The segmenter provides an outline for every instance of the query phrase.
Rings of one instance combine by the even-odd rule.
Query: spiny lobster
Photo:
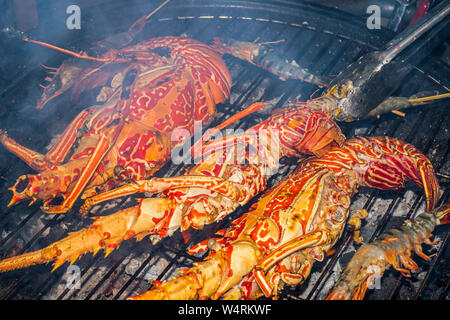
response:
[[[48,213],[60,213],[68,211],[87,187],[83,195],[88,196],[122,185],[127,181],[148,178],[168,161],[172,147],[182,142],[172,139],[172,131],[183,128],[192,134],[195,120],[205,125],[209,124],[216,114],[215,106],[228,98],[232,81],[221,57],[210,47],[192,39],[176,37],[161,37],[140,42],[122,49],[108,51],[101,63],[82,70],[81,81],[74,83],[84,89],[90,85],[104,85],[98,96],[104,103],[83,110],[69,125],[49,152],[44,155],[20,145],[1,131],[0,142],[10,151],[22,159],[40,174],[21,176],[10,190],[14,193],[10,205],[25,199],[32,199],[32,203],[38,199],[44,200],[43,210]],[[57,195],[62,195],[63,201],[58,205],[49,205]],[[66,75],[67,64],[62,66],[58,76]]]
[[[358,138],[347,140],[342,147],[334,147],[319,158],[313,157],[302,161],[296,171],[278,185],[265,193],[249,211],[233,222],[232,226],[217,233],[217,237],[203,241],[190,249],[191,254],[210,249],[210,255],[203,261],[190,268],[181,271],[182,276],[163,282],[155,282],[151,290],[130,299],[216,299],[221,297],[225,299],[256,298],[264,294],[266,297],[277,296],[278,290],[286,284],[293,286],[303,282],[308,276],[315,260],[322,261],[325,255],[340,238],[349,217],[351,197],[357,192],[359,185],[384,189],[395,189],[403,187],[408,179],[425,190],[427,209],[431,210],[438,201],[439,187],[430,161],[411,145],[386,137],[373,138]],[[366,212],[357,211],[348,222],[358,229]],[[360,240],[356,232],[354,240]]]
[[[75,57],[64,61],[59,68],[46,67],[53,76],[45,79],[49,82],[37,104],[38,109],[68,90],[75,101],[86,89],[102,87],[96,99],[99,104],[82,111],[68,126],[48,153],[44,155],[26,148],[7,136],[6,131],[0,130],[0,142],[10,151],[22,159],[32,168],[40,172],[36,175],[22,175],[10,189],[14,193],[9,206],[24,199],[31,199],[31,204],[40,199],[44,200],[43,211],[49,213],[62,213],[69,210],[80,195],[85,198],[110,190],[127,182],[148,178],[166,163],[173,147],[182,142],[172,138],[172,133],[177,129],[185,128],[192,134],[194,122],[198,121],[204,126],[209,124],[216,114],[216,104],[224,102],[230,96],[231,78],[216,46],[210,46],[191,39],[179,37],[160,37],[129,45],[143,28],[150,14],[139,19],[125,32],[96,43],[91,52],[104,52],[101,57],[93,57],[83,52],[77,53],[25,37],[24,40],[55,49]],[[317,84],[319,79],[303,73],[297,78]],[[56,196],[62,197],[62,203],[53,202]],[[90,60],[90,64],[81,63],[80,60]]]
[[[39,109],[57,96],[70,89],[74,98],[89,88],[103,86],[97,97],[99,104],[81,112],[69,125],[49,152],[44,155],[26,148],[7,136],[6,131],[0,131],[0,142],[10,151],[22,159],[40,174],[20,176],[10,190],[14,191],[10,205],[25,199],[31,199],[31,204],[38,199],[44,200],[43,210],[48,213],[62,213],[70,209],[81,194],[86,198],[122,185],[127,181],[144,179],[149,177],[168,161],[171,149],[181,141],[173,141],[171,134],[176,128],[185,128],[192,133],[194,121],[199,121],[204,125],[209,124],[216,114],[215,105],[225,101],[229,95],[231,80],[226,67],[219,54],[228,53],[262,67],[282,77],[289,76],[321,86],[326,86],[326,78],[312,75],[295,64],[286,69],[284,64],[280,67],[280,58],[266,51],[264,43],[234,42],[225,44],[217,39],[211,47],[191,39],[176,37],[163,37],[143,41],[133,45],[129,45],[137,34],[142,30],[149,15],[135,22],[128,31],[96,44],[92,51],[106,51],[100,58],[90,56],[83,52],[76,53],[34,40],[23,39],[73,55],[76,59],[67,60],[58,68],[49,68],[54,75],[50,80],[37,104]],[[361,114],[368,115],[371,106],[362,107],[358,99],[359,91],[355,93],[351,86],[351,79],[341,79],[320,98],[306,102],[307,106],[327,112],[335,119],[349,121],[358,119]],[[91,60],[92,65],[82,65],[78,59]],[[63,197],[62,203],[52,202],[56,196]],[[270,68],[272,64],[279,68]],[[394,108],[390,104],[387,109]],[[385,105],[382,112],[386,112]]]
[[[433,245],[438,243],[430,240],[432,233],[436,226],[449,223],[450,204],[445,204],[431,211],[422,213],[415,218],[405,221],[401,227],[389,230],[378,237],[378,239],[370,243],[365,244],[358,249],[346,267],[332,292],[327,297],[328,300],[362,300],[368,288],[392,265],[395,270],[400,271],[403,276],[407,277],[411,277],[411,271],[418,271],[419,267],[410,257],[412,251],[425,260],[430,261],[431,257],[425,254],[422,249],[422,243]]]
[[[235,210],[239,205],[243,205],[266,188],[266,178],[277,171],[278,159],[284,156],[300,156],[304,154],[322,154],[335,143],[341,145],[345,139],[337,125],[323,112],[300,107],[282,110],[266,120],[240,134],[209,142],[202,147],[203,160],[182,176],[137,181],[87,199],[82,209],[86,213],[94,204],[111,199],[140,192],[163,193],[160,197],[141,199],[138,205],[104,217],[94,217],[98,220],[88,228],[72,233],[67,237],[41,250],[6,259],[0,262],[0,272],[21,268],[40,263],[55,262],[54,269],[68,261],[72,263],[81,255],[90,251],[95,253],[104,248],[106,256],[120,245],[122,241],[134,237],[139,240],[150,234],[154,241],[171,234],[178,229],[186,230],[190,227],[201,229],[204,225],[221,219]],[[239,150],[239,144],[245,147]]]

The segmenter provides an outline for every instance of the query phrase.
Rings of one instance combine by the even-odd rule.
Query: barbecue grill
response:
[[[363,54],[382,47],[397,34],[388,28],[368,30],[364,16],[312,2],[275,1],[179,1],[173,0],[153,16],[136,40],[167,35],[185,35],[209,44],[213,37],[225,35],[236,40],[251,41],[283,41],[272,46],[287,61],[294,60],[301,66],[318,75],[336,75]],[[148,238],[138,242],[132,239],[124,242],[104,260],[102,253],[84,256],[73,265],[80,271],[79,286],[71,286],[73,273],[66,263],[51,274],[51,265],[42,265],[0,274],[0,299],[26,299],[78,300],[87,299],[116,300],[143,292],[151,287],[151,280],[167,280],[178,271],[202,260],[205,255],[187,255],[186,249],[224,227],[248,209],[255,200],[223,220],[198,231],[188,230],[184,236],[178,231],[171,237],[153,244]],[[52,137],[59,133],[82,108],[90,105],[95,92],[84,95],[76,105],[59,105],[69,97],[62,95],[38,112],[34,108],[41,91],[38,85],[42,80],[44,72],[39,64],[57,66],[65,57],[46,48],[2,38],[9,47],[0,66],[0,127],[5,129],[20,142],[44,153]],[[81,219],[75,208],[64,215],[47,215],[40,211],[40,203],[7,207],[10,196],[8,189],[17,177],[32,170],[2,147],[0,153],[0,254],[1,258],[43,248],[67,234],[90,225],[90,219]],[[413,144],[429,158],[435,167],[442,190],[440,205],[449,201],[450,164],[449,151],[450,134],[449,101],[441,100],[430,105],[416,107],[406,110],[404,117],[392,114],[351,123],[339,123],[346,137],[387,135]],[[55,25],[65,26],[67,1],[48,1],[38,6],[39,24],[29,31],[34,38],[78,51],[89,48],[90,43],[127,29],[133,22],[159,5],[153,1],[79,0],[83,19],[80,30],[56,30]],[[448,261],[450,255],[448,227],[439,227],[435,232],[435,239],[441,240],[438,245],[425,247],[426,254],[436,253],[430,263],[414,257],[421,269],[407,279],[391,269],[367,292],[366,299],[424,299],[433,300],[449,298],[450,275]],[[230,56],[224,56],[234,83],[229,102],[218,106],[219,116],[213,126],[255,101],[270,101],[278,107],[293,99],[306,100],[319,93],[314,85],[291,80],[282,80],[256,67]],[[424,211],[425,199],[423,191],[409,183],[406,189],[391,191],[364,189],[354,198],[351,209],[367,209],[371,215],[364,220],[361,233],[366,243],[388,229],[400,226],[404,220]],[[279,299],[301,300],[325,299],[358,246],[352,242],[351,232],[346,230],[331,256],[315,264],[309,278],[303,285],[283,290]],[[448,29],[438,37],[440,43],[408,76],[393,95],[408,97],[418,92],[447,92],[450,86],[448,49],[445,44],[449,37]],[[92,215],[106,215],[135,204],[135,196],[112,201],[94,208]],[[269,180],[269,186],[275,185],[295,169],[296,161],[287,158],[276,176]],[[172,176],[182,174],[186,167],[169,163],[158,172],[156,176]],[[254,114],[232,126],[245,129],[264,119],[265,114]],[[401,17],[393,14],[392,19],[411,18],[407,15]]]

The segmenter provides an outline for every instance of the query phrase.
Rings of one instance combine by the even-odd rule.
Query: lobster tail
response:
[[[402,174],[408,178],[419,187],[423,187],[426,198],[426,211],[431,211],[436,207],[439,199],[439,185],[432,165],[429,159],[428,159],[418,150],[413,146],[394,139],[387,139],[387,145],[393,152],[394,156],[387,154],[386,160],[397,166],[401,170]]]
[[[334,145],[342,146],[345,140],[345,137],[338,126],[326,113],[314,110],[305,122],[304,129],[305,133],[303,138],[294,146],[298,151],[305,154],[312,153],[319,157],[326,153],[331,146]],[[295,120],[291,120],[290,123],[291,124]]]
[[[424,191],[427,199],[427,204],[426,209],[431,210],[436,207],[438,202],[439,196],[439,185],[432,166],[429,160],[425,167],[421,168],[421,176],[422,178]],[[448,215],[447,218],[448,220]]]
[[[259,259],[261,254],[254,244],[249,241],[237,241],[230,245],[225,246],[218,251],[211,254],[206,261],[199,263],[192,268],[181,271],[182,276],[163,282],[154,282],[154,286],[148,291],[142,294],[127,299],[133,300],[149,300],[158,299],[181,300],[204,299],[209,298],[218,299],[231,288],[239,283],[244,276],[250,272]]]
[[[358,185],[365,186],[386,190],[403,188],[407,180],[410,180],[419,187],[423,188],[426,196],[426,210],[429,211],[435,208],[438,202],[439,196],[439,185],[436,178],[432,164],[421,152],[411,145],[395,139],[382,136],[382,137],[359,138],[349,139],[345,144],[343,148],[336,149],[315,162],[322,163],[335,170],[340,170],[344,168],[355,170],[359,172]]]

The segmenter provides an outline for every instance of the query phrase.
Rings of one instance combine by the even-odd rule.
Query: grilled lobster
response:
[[[225,299],[256,298],[264,294],[268,297],[277,295],[278,290],[286,284],[293,286],[303,282],[308,276],[315,260],[322,261],[326,252],[330,250],[340,237],[348,220],[351,197],[357,192],[359,185],[384,189],[395,189],[403,187],[408,179],[425,190],[427,209],[431,210],[437,204],[439,188],[430,161],[411,145],[387,137],[359,138],[347,140],[342,147],[334,147],[319,158],[314,157],[304,160],[296,171],[278,185],[265,193],[248,212],[233,222],[232,226],[218,232],[218,236],[204,241],[191,248],[189,252],[193,254],[210,248],[211,252],[207,259],[191,268],[182,271],[182,276],[163,282],[156,282],[150,291],[130,299],[200,299],[209,298],[216,299],[221,297]],[[350,218],[352,224],[357,228],[360,223],[361,212]]]
[[[211,47],[191,39],[176,37],[161,37],[140,42],[122,49],[105,53],[103,63],[95,62],[92,67],[83,69],[81,79],[75,86],[104,85],[97,98],[105,103],[93,106],[79,113],[69,125],[49,152],[44,155],[26,148],[7,136],[5,131],[0,131],[0,142],[11,152],[18,156],[39,174],[21,176],[10,190],[14,193],[10,205],[24,199],[45,200],[43,210],[48,213],[60,213],[68,211],[86,187],[85,195],[91,195],[117,187],[128,181],[148,178],[169,159],[172,147],[181,142],[173,139],[172,134],[175,129],[187,129],[192,135],[195,120],[206,126],[214,118],[216,111],[215,106],[228,98],[232,81],[223,60]],[[62,196],[62,204],[49,205],[57,195]],[[63,70],[69,66],[65,65],[58,76],[67,75]]]
[[[187,129],[191,135],[196,120],[204,126],[210,124],[216,113],[215,105],[228,99],[232,80],[216,46],[210,46],[191,39],[179,37],[159,37],[130,45],[134,39],[143,29],[152,13],[137,20],[127,31],[110,37],[95,44],[89,51],[102,56],[91,56],[84,52],[77,53],[25,37],[24,40],[48,47],[75,56],[64,61],[59,68],[44,67],[54,76],[46,78],[48,82],[37,104],[38,109],[65,92],[70,91],[72,100],[76,100],[83,91],[101,86],[97,99],[98,104],[80,112],[58,139],[54,146],[44,155],[26,148],[7,136],[6,131],[0,129],[0,142],[10,151],[22,159],[40,174],[20,176],[10,190],[14,191],[10,205],[25,199],[31,199],[31,204],[40,199],[45,201],[42,210],[48,213],[62,213],[68,211],[82,193],[85,198],[120,186],[127,182],[148,178],[168,161],[172,148],[181,142],[171,136],[176,129]],[[62,204],[52,200],[57,196],[62,199]]]
[[[373,284],[376,279],[382,276],[385,271],[392,265],[395,270],[400,271],[403,276],[407,277],[411,277],[410,270],[415,271],[419,270],[418,266],[410,257],[412,251],[425,260],[430,262],[431,258],[422,251],[422,244],[437,244],[429,240],[435,227],[441,224],[449,223],[450,204],[446,204],[431,211],[422,213],[415,218],[405,221],[400,228],[388,230],[380,236],[373,242],[365,244],[358,249],[346,267],[337,284],[327,298],[329,300],[362,300],[369,286]]]
[[[149,15],[138,20],[126,32],[100,42],[90,49],[94,52],[104,52],[101,57],[92,57],[83,52],[76,53],[34,40],[24,39],[73,55],[76,59],[68,59],[58,68],[49,68],[54,75],[50,80],[37,104],[39,109],[57,96],[70,89],[74,99],[89,88],[102,87],[97,99],[99,104],[81,112],[69,125],[49,152],[44,155],[26,148],[7,136],[6,131],[0,131],[0,142],[10,151],[21,158],[40,174],[20,176],[12,188],[13,194],[10,205],[25,199],[31,199],[31,204],[38,199],[44,200],[43,210],[48,213],[59,213],[68,211],[83,192],[86,197],[123,185],[125,181],[145,179],[149,177],[167,161],[171,150],[180,141],[173,141],[171,134],[176,128],[185,128],[192,132],[194,121],[200,121],[204,125],[209,123],[215,115],[215,105],[228,99],[231,82],[227,69],[218,54],[229,53],[261,66],[282,77],[291,74],[300,79],[324,87],[327,80],[309,73],[294,63],[287,69],[269,62],[281,60],[265,49],[264,45],[241,42],[223,43],[216,39],[214,45],[208,46],[187,38],[165,37],[152,39],[129,45],[135,37],[143,28]],[[342,85],[334,86],[321,98],[305,103],[310,107],[325,111],[340,121],[340,111],[350,112],[340,103],[353,92],[345,80]],[[62,197],[62,204],[52,200],[57,196]],[[86,66],[79,60],[90,60],[91,64]],[[356,106],[346,104],[352,111]],[[346,121],[356,118],[344,117]]]
[[[68,261],[72,263],[83,254],[91,251],[95,253],[104,248],[106,256],[123,241],[135,236],[139,240],[150,234],[154,241],[171,234],[178,229],[186,230],[190,227],[201,229],[204,225],[221,219],[265,189],[267,177],[277,172],[279,158],[285,156],[300,156],[306,153],[323,154],[325,149],[331,148],[333,144],[343,144],[344,138],[339,128],[326,113],[305,108],[296,108],[283,110],[242,133],[206,143],[201,149],[202,161],[180,177],[156,178],[134,182],[87,199],[82,209],[85,213],[94,205],[100,202],[138,192],[164,193],[158,197],[141,199],[138,205],[104,217],[96,217],[97,221],[88,228],[72,233],[67,237],[41,250],[6,259],[0,262],[0,272],[21,268],[40,263],[54,262],[54,269]]]

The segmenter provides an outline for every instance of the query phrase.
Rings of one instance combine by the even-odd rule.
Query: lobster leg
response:
[[[43,155],[20,145],[11,138],[7,137],[6,132],[2,131],[0,133],[0,142],[11,152],[23,160],[32,168],[40,172],[51,169],[55,165],[62,163],[72,146],[77,136],[77,131],[81,128],[93,111],[92,107],[91,109],[82,111],[69,125],[58,140],[57,142],[47,154]]]
[[[123,186],[87,199],[81,209],[81,212],[84,216],[93,206],[105,201],[111,200],[119,197],[131,195],[137,193],[149,192],[150,193],[159,193],[171,189],[192,187],[203,188],[223,195],[234,201],[246,203],[248,191],[238,184],[224,179],[210,176],[179,176],[181,177],[159,178],[153,178],[149,180],[142,180],[129,184]]]
[[[213,299],[217,299],[225,292],[240,282],[243,277],[250,272],[260,257],[261,253],[252,242],[245,240],[240,240],[235,242],[231,245],[220,250],[207,260],[202,262],[193,268],[182,271],[182,276],[167,282],[161,283],[156,282],[151,290],[137,296],[127,298],[132,300],[163,299],[188,300],[189,299],[204,299],[210,297]]]
[[[69,193],[64,195],[64,200],[62,204],[55,206],[46,206],[40,207],[43,211],[50,214],[63,213],[71,208],[78,197],[82,192],[95,172],[96,169],[103,158],[109,149],[111,144],[106,137],[102,134],[99,139],[98,143],[95,149],[86,165],[81,174],[78,178],[73,189]]]
[[[91,108],[81,111],[77,116],[69,125],[60,137],[57,142],[46,155],[45,158],[46,158],[53,163],[56,164],[62,163],[71,148],[77,137],[77,132],[81,129],[88,119],[93,113],[95,108]]]
[[[271,294],[275,300],[278,295],[279,290],[285,285],[294,287],[303,282],[310,274],[314,261],[314,259],[305,255],[301,252],[298,252],[282,260],[277,266],[270,269],[264,278],[268,281],[271,292]],[[257,297],[261,296],[263,292],[257,281],[253,281],[252,285],[254,286],[253,290],[253,296]],[[256,280],[255,274],[253,272],[253,279]],[[297,262],[295,265],[292,264],[293,260]],[[248,293],[250,293],[246,287]]]
[[[193,149],[194,162],[198,161],[202,158],[204,159],[209,156],[213,153],[236,145],[236,143],[242,143],[256,139],[256,136],[252,136],[236,134],[234,135],[227,136],[220,139],[216,139],[205,144],[203,146],[202,150],[200,151]],[[198,144],[197,144],[192,147],[197,149]]]
[[[327,234],[321,231],[316,231],[318,232],[309,233],[293,239],[273,251],[258,263],[255,269],[255,279],[266,297],[270,297],[272,293],[273,289],[265,275],[268,270],[286,257],[298,251],[310,247],[324,245],[328,240]]]
[[[357,210],[353,213],[352,213],[348,222],[348,225],[351,225],[353,228],[353,241],[358,244],[362,242],[363,240],[364,239],[360,236],[361,220],[361,219],[366,218],[368,215],[368,211],[364,209],[359,209],[361,210]]]
[[[266,102],[255,102],[248,107],[241,111],[233,115],[229,118],[224,121],[220,124],[213,128],[212,128],[210,132],[218,131],[223,129],[235,122],[243,118],[252,113],[264,110],[264,108],[271,103]],[[205,133],[205,134],[202,138],[206,141],[211,135],[207,133]]]
[[[38,171],[42,171],[47,170],[51,168],[53,164],[48,161],[46,161],[45,156],[39,153],[29,149],[19,144],[14,140],[8,137],[5,131],[1,130],[0,133],[0,141],[6,149],[21,159],[29,166],[33,169]]]

